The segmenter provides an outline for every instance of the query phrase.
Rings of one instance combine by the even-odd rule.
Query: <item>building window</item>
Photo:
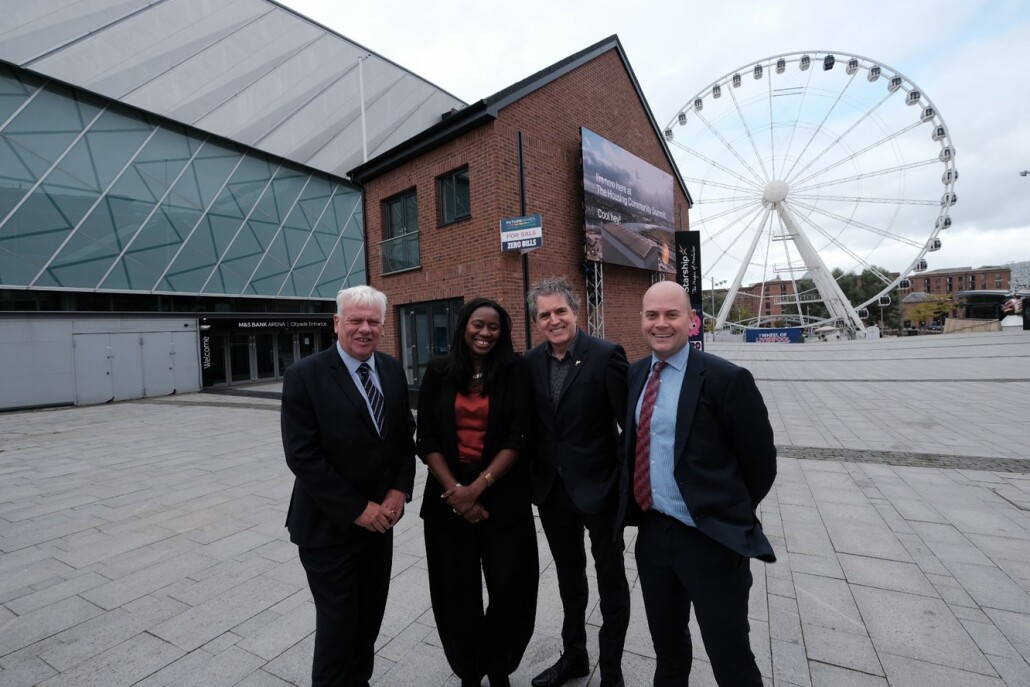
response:
[[[417,200],[416,193],[413,189],[384,201],[384,240],[380,243],[382,258],[382,274],[388,274],[420,267],[420,253]]]
[[[457,315],[463,304],[462,298],[403,305],[398,310],[400,331],[401,359],[407,374],[409,386],[418,387],[432,358],[448,355],[450,346],[457,323]]]
[[[471,216],[470,203],[469,176],[469,168],[465,167],[442,176],[438,180],[438,202],[440,217],[440,225],[448,224]]]

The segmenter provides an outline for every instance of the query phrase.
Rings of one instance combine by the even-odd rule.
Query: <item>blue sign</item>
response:
[[[745,342],[768,343],[803,343],[803,331],[801,327],[772,328],[749,328],[745,330]]]
[[[542,247],[542,218],[540,214],[525,216],[500,220],[500,232],[502,252],[518,251],[525,252]]]

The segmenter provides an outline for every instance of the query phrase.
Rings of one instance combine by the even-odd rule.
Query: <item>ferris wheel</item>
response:
[[[926,94],[904,75],[883,63],[849,53],[808,51],[770,57],[734,70],[708,85],[682,106],[664,132],[694,199],[689,225],[700,232],[705,279],[731,284],[718,313],[711,312],[717,330],[727,325],[754,326],[773,321],[811,325],[832,321],[854,330],[863,330],[867,306],[883,303],[893,289],[909,287],[909,275],[927,269],[926,253],[941,249],[940,232],[951,225],[950,209],[956,202],[955,150],[942,116]],[[837,280],[849,272],[875,281],[878,291],[865,302],[849,303]],[[829,317],[809,314],[817,303],[824,305]]]

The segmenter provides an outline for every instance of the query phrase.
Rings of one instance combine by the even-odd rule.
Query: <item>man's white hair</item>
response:
[[[387,298],[385,294],[372,287],[365,285],[360,285],[340,290],[336,297],[338,315],[343,317],[348,307],[361,307],[378,308],[380,312],[380,319],[385,320],[387,304]]]

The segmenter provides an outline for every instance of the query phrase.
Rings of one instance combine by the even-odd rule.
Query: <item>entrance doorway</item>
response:
[[[457,315],[464,302],[461,298],[405,305],[400,308],[401,338],[402,360],[410,386],[417,388],[420,384],[427,365],[432,358],[445,356],[448,352],[456,325]]]
[[[271,316],[254,316],[247,318],[207,316],[200,320],[202,373],[203,387],[242,384],[281,379],[288,367],[301,358],[325,349],[333,343],[331,316],[306,315],[302,320]]]

